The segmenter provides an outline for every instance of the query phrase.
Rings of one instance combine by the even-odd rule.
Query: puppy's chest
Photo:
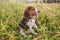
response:
[[[29,21],[28,21],[25,19],[23,19],[19,24],[20,27],[26,29],[30,28],[31,26],[32,28],[35,22],[35,19],[29,19]]]
[[[31,27],[34,25],[35,21],[34,19],[30,19],[27,23],[28,26]]]

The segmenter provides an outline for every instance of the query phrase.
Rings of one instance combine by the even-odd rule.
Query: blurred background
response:
[[[0,40],[60,40],[60,0],[0,0]],[[17,32],[17,27],[20,22],[23,18],[24,12],[27,6],[32,6],[36,8],[40,11],[38,18],[36,19],[36,23],[38,27],[39,30],[40,28],[40,32],[38,36],[32,35],[34,36],[30,37],[27,35],[27,38],[22,36],[18,33]]]
[[[41,3],[41,1],[43,1],[45,3],[59,3],[60,1],[60,0],[4,0],[0,0],[0,2],[25,2],[29,3],[33,2],[37,3]]]

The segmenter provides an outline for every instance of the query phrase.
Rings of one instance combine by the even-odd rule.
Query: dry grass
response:
[[[42,3],[42,4],[31,3],[27,4],[29,3],[16,3],[18,4],[14,3],[0,3],[0,40],[60,40],[60,5],[58,4],[46,4]],[[27,6],[31,6],[29,5],[33,6],[39,10],[40,10],[39,16],[36,20],[36,22],[38,26],[38,27],[41,31],[39,35],[39,36],[32,38],[34,39],[27,37],[28,38],[22,37],[19,33],[15,32],[17,31],[16,28],[18,24],[22,19],[24,11]]]

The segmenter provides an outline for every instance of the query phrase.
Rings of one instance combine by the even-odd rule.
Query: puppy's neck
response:
[[[31,16],[29,17],[24,17],[24,19],[35,19]]]
[[[29,21],[35,21],[35,19],[31,16],[30,17],[26,17],[22,18],[24,19],[28,22]]]
[[[31,19],[28,21],[35,22],[35,19]]]

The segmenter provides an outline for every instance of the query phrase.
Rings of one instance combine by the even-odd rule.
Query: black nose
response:
[[[39,10],[38,13],[40,12]]]

